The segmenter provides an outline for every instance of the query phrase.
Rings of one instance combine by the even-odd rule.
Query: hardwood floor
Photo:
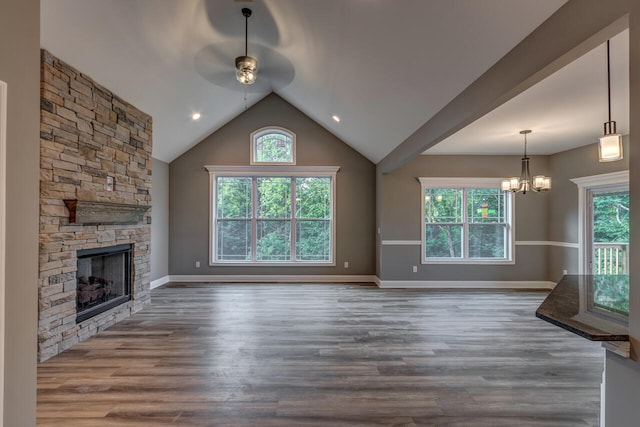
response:
[[[547,293],[541,292],[506,291],[428,291],[386,290],[364,285],[300,284],[233,284],[225,285],[172,285],[153,290],[151,307],[38,366],[38,426],[48,426],[390,426],[597,426],[603,354],[600,346],[535,318],[534,312]]]

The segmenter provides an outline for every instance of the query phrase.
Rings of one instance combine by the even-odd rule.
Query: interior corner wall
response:
[[[0,309],[5,329],[3,347],[4,353],[2,426],[34,426],[36,422],[36,374],[38,275],[39,149],[40,29],[40,0],[3,2],[0,18],[0,79],[7,84],[6,181],[2,183],[6,189],[6,230],[4,246],[11,249],[5,251],[4,292],[3,305]]]
[[[381,234],[379,279],[398,281],[547,281],[547,245],[515,245],[515,265],[471,265],[421,264],[421,247],[418,243],[421,239],[421,187],[417,177],[490,177],[495,178],[517,175],[520,170],[520,156],[465,156],[421,155],[394,171],[380,176],[381,186],[379,200]],[[525,195],[517,194],[515,202],[515,241],[547,241],[547,216],[549,193],[534,193]],[[548,156],[532,156],[531,167],[536,173],[548,174]],[[412,266],[417,266],[417,273],[412,272]]]
[[[160,160],[152,158],[152,183],[151,190],[152,210],[151,215],[152,219],[151,226],[151,256],[150,277],[151,281],[162,279],[169,274],[169,206],[169,164]]]
[[[640,418],[640,395],[637,388],[640,383],[640,262],[630,262],[629,313],[629,332],[633,356],[633,360],[626,360],[608,352],[605,361],[605,426],[610,427],[638,425]],[[640,252],[640,149],[638,149],[640,142],[640,1],[629,1],[631,11],[629,20],[630,64],[630,144],[629,157],[630,185],[630,252],[635,260]]]
[[[597,143],[551,155],[549,161],[550,173],[553,180],[553,190],[549,193],[550,201],[550,208],[548,212],[549,236],[549,241],[573,244],[575,247],[559,246],[553,246],[549,248],[548,259],[550,280],[557,282],[562,276],[563,270],[567,270],[569,274],[578,274],[578,217],[579,213],[578,198],[578,187],[570,180],[575,178],[598,175],[626,170],[629,168],[629,136],[624,136],[623,141],[623,151],[625,155],[622,161],[600,163],[598,159]]]
[[[271,94],[215,132],[170,164],[170,181],[169,271],[171,275],[374,275],[375,268],[375,165],[297,109],[275,94]],[[209,174],[205,169],[205,165],[231,165],[246,166],[250,164],[250,133],[265,126],[279,126],[290,130],[296,134],[296,157],[298,166],[340,166],[336,181],[336,243],[335,266],[210,266],[209,239]],[[201,268],[194,267],[196,260],[200,262]],[[350,263],[348,269],[343,267],[346,260]]]

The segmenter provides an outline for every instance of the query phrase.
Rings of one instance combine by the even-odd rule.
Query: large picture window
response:
[[[295,167],[280,171],[270,167],[230,168],[226,167],[207,167],[211,176],[212,211],[211,242],[212,254],[211,263],[274,264],[334,264],[334,194],[336,167],[320,168]]]
[[[492,179],[420,178],[422,190],[422,263],[511,263],[513,259],[513,198],[511,193],[504,193],[499,187],[500,181]]]

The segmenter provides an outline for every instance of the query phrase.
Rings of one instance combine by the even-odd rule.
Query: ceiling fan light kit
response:
[[[247,85],[253,84],[256,80],[257,76],[257,61],[255,58],[248,56],[240,56],[235,59],[236,71],[236,79],[241,83]]]
[[[524,194],[531,191],[539,192],[543,192],[551,190],[552,178],[544,175],[538,175],[531,177],[529,163],[530,159],[527,155],[527,135],[533,131],[529,130],[522,130],[520,134],[524,135],[524,154],[521,165],[521,173],[520,177],[512,177],[502,180],[501,185],[502,191],[516,193],[520,192]]]
[[[611,120],[611,94],[610,71],[610,43],[607,39],[607,75],[608,97],[608,120],[610,121],[604,123],[604,136],[599,139],[598,147],[599,161],[602,162],[607,162],[620,160],[623,158],[622,135],[617,133],[616,126],[616,122]]]
[[[243,8],[242,13],[245,18],[245,52],[244,56],[240,56],[235,59],[236,77],[237,81],[245,85],[250,85],[254,83],[257,77],[258,64],[258,60],[248,55],[247,51],[248,37],[248,18],[253,14],[250,8]]]

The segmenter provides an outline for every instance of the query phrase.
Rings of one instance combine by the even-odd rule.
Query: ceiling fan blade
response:
[[[258,76],[255,83],[251,85],[244,85],[238,82],[235,77],[235,57],[242,54],[244,46],[237,42],[226,42],[207,45],[194,56],[194,63],[196,70],[203,78],[217,86],[232,90],[245,91],[252,93],[268,93],[286,86],[295,78],[295,70],[293,64],[284,56],[271,48],[261,45],[249,45],[249,55],[255,55],[258,60]]]
[[[259,40],[269,45],[278,46],[281,42],[281,36],[277,26],[275,20],[265,2],[238,2],[214,0],[205,0],[204,5],[208,20],[211,26],[215,31],[228,37],[244,39],[244,29],[245,19],[240,11],[244,7],[248,7],[253,11],[252,16],[249,20],[249,41],[255,40]]]

